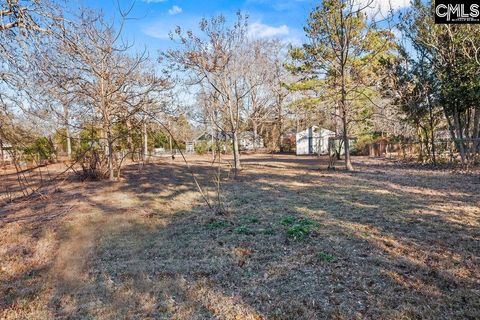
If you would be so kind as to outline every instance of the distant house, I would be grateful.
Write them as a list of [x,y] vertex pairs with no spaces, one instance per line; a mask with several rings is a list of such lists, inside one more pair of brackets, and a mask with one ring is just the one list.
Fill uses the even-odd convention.
[[212,134],[205,131],[199,135],[191,141],[195,144],[198,143],[205,142],[213,144],[217,137],[218,141],[226,141],[230,140],[226,133],[222,132],[216,132]]
[[6,143],[1,143],[0,146],[0,161],[2,165],[7,164],[11,164],[13,160],[11,155],[12,147],[10,144]]
[[204,131],[191,141],[186,141],[186,152],[189,153],[198,152],[196,153],[202,154],[213,150],[217,148],[214,144],[218,143],[220,148],[224,153],[227,149],[227,147],[230,143],[230,138],[226,133],[218,131],[218,132],[211,133]]
[[256,139],[255,139],[253,131],[247,131],[239,134],[239,145],[241,150],[256,150],[254,149],[264,148],[264,142],[263,138],[259,135],[257,135]]
[[317,126],[312,126],[307,129],[296,134],[296,155],[328,154],[329,142],[329,138],[335,137],[335,132],[327,129],[321,128]]

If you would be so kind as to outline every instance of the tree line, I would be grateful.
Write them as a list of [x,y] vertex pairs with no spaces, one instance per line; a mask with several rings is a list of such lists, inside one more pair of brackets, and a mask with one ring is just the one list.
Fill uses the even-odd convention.
[[[171,32],[172,48],[150,57],[147,49],[137,52],[132,44],[124,39],[123,30],[133,7],[118,8],[114,19],[92,9],[72,11],[53,1],[6,0],[0,7],[0,50],[2,54],[0,69],[0,149],[11,153],[15,163],[28,156],[53,157],[62,148],[71,164],[78,164],[85,175],[118,179],[123,160],[146,160],[154,147],[169,145],[181,150],[201,132],[208,132],[214,142],[207,149],[217,153],[230,149],[234,159],[232,165],[235,173],[241,169],[240,141],[243,132],[252,132],[254,144],[261,137],[271,151],[285,151],[291,145],[294,134],[312,125],[319,125],[334,131],[344,150],[345,169],[353,170],[350,141],[357,140],[357,146],[382,137],[397,141],[417,141],[422,161],[438,162],[440,151],[439,141],[447,139],[452,143],[461,163],[466,166],[477,162],[480,146],[480,109],[478,101],[479,36],[475,25],[434,24],[434,2],[413,1],[410,7],[399,12],[381,10],[376,1],[342,0],[325,0],[310,12],[306,20],[304,45],[294,47],[279,40],[255,39],[248,31],[248,15],[238,12],[233,22],[221,15],[199,21],[198,30],[187,30],[180,26]],[[181,101],[181,92],[188,92],[191,98]]]

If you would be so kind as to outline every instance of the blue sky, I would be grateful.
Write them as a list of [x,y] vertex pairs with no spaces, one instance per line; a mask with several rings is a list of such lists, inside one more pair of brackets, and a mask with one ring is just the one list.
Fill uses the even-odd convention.
[[[118,0],[121,7],[126,9],[134,2],[134,8],[130,16],[134,19],[128,21],[125,30],[125,37],[130,40],[135,40],[136,50],[142,50],[145,46],[152,55],[156,56],[158,50],[164,50],[174,45],[168,36],[170,31],[174,30],[177,25],[187,29],[196,29],[201,18],[222,14],[227,17],[227,21],[232,22],[238,9],[249,14],[249,26],[251,35],[258,38],[278,38],[298,46],[304,38],[303,26],[305,25],[309,13],[320,1],[308,0],[202,0]],[[115,13],[118,6],[117,0],[75,0],[67,2],[73,7],[85,6],[101,9],[108,15]],[[389,1],[395,9],[405,7],[410,0],[375,0],[382,5],[388,5]]]
[[[128,21],[124,34],[130,39],[134,39],[138,48],[145,46],[153,53],[160,49],[165,49],[174,45],[167,35],[178,25],[188,29],[196,29],[201,18],[221,14],[225,15],[228,21],[233,21],[236,11],[241,10],[249,15],[250,32],[255,36],[267,38],[276,37],[296,44],[300,43],[303,37],[303,28],[309,12],[315,7],[316,1],[308,0],[213,0],[197,1],[181,0],[136,0],[131,16],[136,19]],[[72,7],[87,6],[101,9],[108,15],[113,13],[117,4],[117,0],[78,0],[70,3]],[[133,2],[129,0],[119,0],[121,6],[126,9]]]

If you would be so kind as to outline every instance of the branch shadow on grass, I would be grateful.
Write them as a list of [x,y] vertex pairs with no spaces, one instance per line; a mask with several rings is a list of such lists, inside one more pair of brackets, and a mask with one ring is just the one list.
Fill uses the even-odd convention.
[[[461,318],[474,319],[480,310],[479,287],[479,213],[474,204],[479,202],[478,190],[468,177],[458,180],[456,176],[404,169],[358,164],[359,172],[352,173],[311,170],[314,164],[311,159],[299,161],[292,157],[252,158],[246,160],[240,179],[223,183],[225,205],[229,208],[229,215],[219,216],[208,211],[196,192],[196,188],[185,166],[174,163],[149,164],[139,171],[134,165],[125,169],[126,180],[110,190],[99,186],[80,200],[99,212],[85,220],[75,233],[65,231],[65,244],[51,269],[58,272],[49,306],[54,315],[67,318],[79,316],[112,319],[116,318],[255,319],[410,318],[435,319]],[[285,216],[297,221],[308,219],[317,224],[302,241],[288,237]],[[211,167],[203,164],[193,167],[202,185],[211,186]],[[132,204],[116,200],[116,194],[131,197]],[[146,216],[138,212],[152,213]]]

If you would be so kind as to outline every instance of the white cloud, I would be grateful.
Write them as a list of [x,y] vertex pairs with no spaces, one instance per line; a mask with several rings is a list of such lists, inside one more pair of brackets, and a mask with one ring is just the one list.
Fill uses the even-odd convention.
[[356,5],[360,7],[365,7],[368,3],[369,7],[365,10],[369,16],[379,15],[384,17],[388,15],[392,11],[396,11],[410,6],[410,0],[360,0],[356,1]]
[[290,31],[289,27],[287,25],[283,25],[276,27],[267,25],[260,22],[255,22],[251,24],[250,23],[248,31],[248,35],[253,38],[271,38],[284,36],[289,35]]
[[[393,10],[396,10],[410,6],[410,0],[391,0],[390,2]],[[382,3],[389,2],[387,1],[386,1]]]
[[301,38],[297,37],[289,37],[282,39],[282,41],[283,43],[288,45],[289,44],[293,46],[294,47],[298,47],[302,45],[302,41]]
[[161,39],[165,40],[170,38],[169,34],[170,30],[169,28],[161,24],[152,24],[142,29],[144,30],[141,31],[147,35],[154,38]]
[[170,15],[174,15],[182,13],[182,11],[183,11],[181,7],[175,5],[171,7],[168,11],[168,12]]

